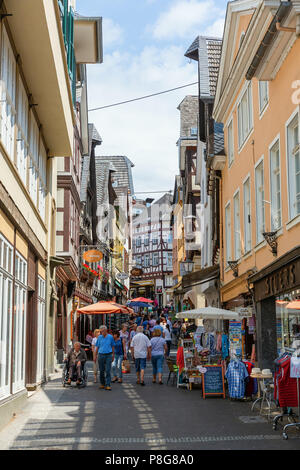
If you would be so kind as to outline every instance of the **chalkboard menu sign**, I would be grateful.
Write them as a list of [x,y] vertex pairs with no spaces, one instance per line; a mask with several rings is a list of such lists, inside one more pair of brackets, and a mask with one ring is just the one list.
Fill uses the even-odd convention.
[[224,371],[224,370],[222,365],[205,365],[207,372],[202,375],[202,382],[203,398],[205,399],[206,395],[222,395],[224,399],[225,397]]

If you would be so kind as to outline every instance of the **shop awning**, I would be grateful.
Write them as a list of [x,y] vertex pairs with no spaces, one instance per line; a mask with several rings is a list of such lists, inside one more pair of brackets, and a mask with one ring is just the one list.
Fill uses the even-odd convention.
[[176,314],[176,318],[181,319],[187,318],[190,319],[209,319],[236,320],[240,320],[239,313],[214,307],[206,307],[202,308],[184,311]]
[[155,281],[153,280],[144,280],[142,281],[133,281],[131,282],[131,286],[135,286],[135,285],[143,287],[141,286],[154,286]]
[[300,300],[295,300],[290,302],[284,307],[287,309],[297,310],[299,309],[300,311]]

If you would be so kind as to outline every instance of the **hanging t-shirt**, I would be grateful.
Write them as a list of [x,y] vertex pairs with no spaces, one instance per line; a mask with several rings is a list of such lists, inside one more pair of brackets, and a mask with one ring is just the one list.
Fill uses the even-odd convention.
[[229,394],[231,398],[243,398],[245,394],[245,380],[249,375],[247,371],[246,367],[244,363],[240,361],[234,361],[234,360],[229,363],[227,371],[225,376],[228,381],[228,386]]
[[291,356],[290,373],[290,377],[295,378],[300,378],[300,357]]

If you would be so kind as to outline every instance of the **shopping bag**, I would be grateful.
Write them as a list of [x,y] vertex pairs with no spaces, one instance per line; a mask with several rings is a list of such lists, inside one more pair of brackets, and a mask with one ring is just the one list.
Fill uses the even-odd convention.
[[130,361],[128,360],[123,360],[122,363],[122,373],[130,373],[131,369],[130,368]]

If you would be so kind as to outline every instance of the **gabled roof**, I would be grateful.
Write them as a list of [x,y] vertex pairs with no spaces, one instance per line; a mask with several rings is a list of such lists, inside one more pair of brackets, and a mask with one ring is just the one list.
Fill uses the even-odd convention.
[[124,194],[124,187],[128,188],[130,195],[134,195],[134,191],[132,173],[131,169],[135,165],[125,156],[97,156],[96,158],[98,162],[107,163],[112,164],[115,170],[114,178],[117,183],[118,184],[113,187],[117,195]]
[[95,160],[96,186],[96,190],[97,206],[104,205],[109,205],[109,194],[108,187],[110,167],[110,163],[101,161],[96,155]]
[[215,95],[221,54],[222,44],[222,39],[214,37],[198,36],[186,52],[185,56],[199,62],[199,78],[200,82],[199,86],[201,99],[212,99]]

